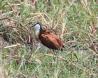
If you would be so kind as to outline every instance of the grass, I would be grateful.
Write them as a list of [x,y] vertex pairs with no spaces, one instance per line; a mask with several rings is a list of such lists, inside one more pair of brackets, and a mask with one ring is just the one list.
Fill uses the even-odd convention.
[[[97,56],[98,50],[94,52],[94,49],[90,48],[90,44],[91,46],[95,40],[95,43],[98,39],[98,28],[97,24],[98,20],[97,14],[98,16],[98,11],[97,13],[98,7],[97,0],[36,0],[36,3],[30,2],[33,0],[0,0],[0,34],[2,38],[2,33],[4,34],[3,37],[6,41],[0,39],[0,68],[0,74],[2,74],[2,78],[98,78],[98,54]],[[51,54],[51,50],[50,50],[43,46],[42,45],[40,49],[35,39],[34,31],[30,29],[30,27],[33,23],[39,21],[45,26],[43,27],[45,27],[51,30],[52,29],[54,33],[55,33],[65,42],[65,46],[64,51],[57,51],[57,54]],[[18,43],[22,44],[17,46],[17,42]],[[30,41],[30,42],[27,41],[31,40]]]

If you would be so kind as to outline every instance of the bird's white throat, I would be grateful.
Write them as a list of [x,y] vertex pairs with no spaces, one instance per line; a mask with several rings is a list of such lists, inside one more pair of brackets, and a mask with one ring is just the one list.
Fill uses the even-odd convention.
[[41,26],[39,25],[41,24],[37,24],[34,26],[35,34],[38,35],[39,34]]

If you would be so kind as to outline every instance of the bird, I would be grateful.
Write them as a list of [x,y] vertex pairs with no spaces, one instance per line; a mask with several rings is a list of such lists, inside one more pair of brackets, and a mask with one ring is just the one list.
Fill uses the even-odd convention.
[[47,29],[45,29],[42,27],[42,23],[38,22],[34,24],[33,25],[32,27],[34,28],[36,37],[40,42],[41,43],[48,48],[54,50],[63,50],[64,46],[64,42],[55,34]]

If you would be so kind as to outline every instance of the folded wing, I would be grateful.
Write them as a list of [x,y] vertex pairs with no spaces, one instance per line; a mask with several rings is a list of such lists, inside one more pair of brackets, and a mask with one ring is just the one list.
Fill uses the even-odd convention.
[[49,33],[43,33],[39,35],[39,40],[40,38],[41,43],[49,48],[57,50],[60,49],[62,49],[64,46],[63,42],[54,34],[52,33],[47,32]]

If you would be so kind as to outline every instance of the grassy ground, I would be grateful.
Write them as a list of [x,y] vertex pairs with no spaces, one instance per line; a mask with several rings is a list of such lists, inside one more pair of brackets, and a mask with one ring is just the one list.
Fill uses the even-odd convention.
[[[98,78],[98,54],[97,56],[98,50],[98,46],[96,47],[95,43],[98,42],[98,16],[98,4],[97,0],[0,0],[0,35],[1,33],[0,42],[0,74],[2,78]],[[65,42],[65,46],[64,51],[57,51],[57,54],[51,54],[51,50],[50,50],[43,46],[42,45],[40,49],[38,46],[38,43],[36,42],[33,30],[29,28],[33,23],[39,21],[43,24],[45,28],[51,29]],[[2,40],[3,37],[6,41]],[[29,43],[28,41],[28,37],[30,41]],[[17,44],[17,43],[21,43],[22,44]]]

